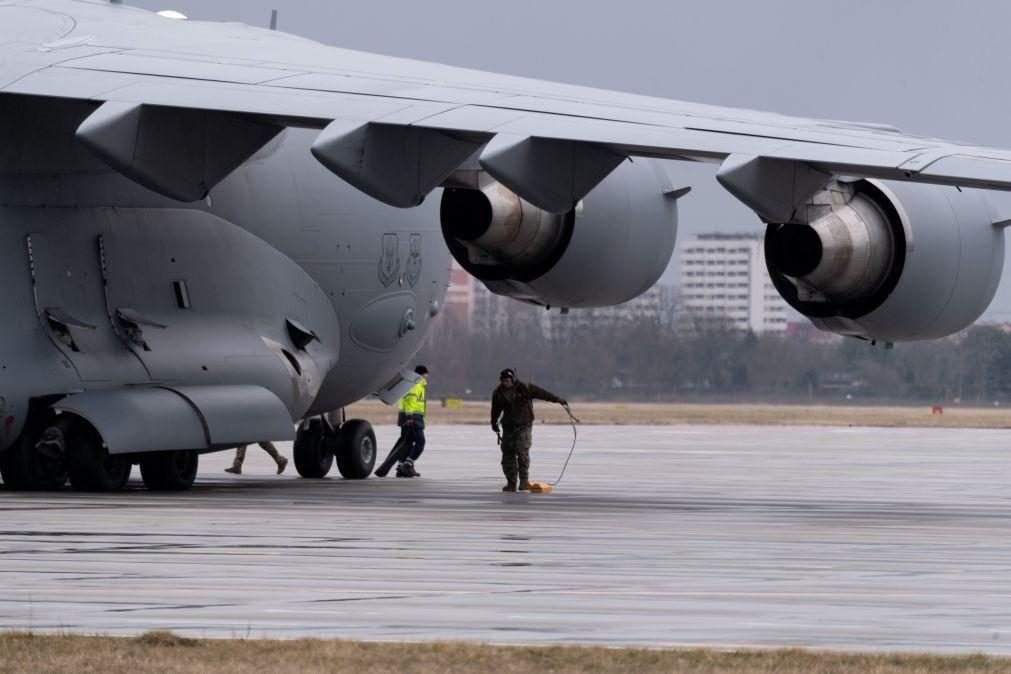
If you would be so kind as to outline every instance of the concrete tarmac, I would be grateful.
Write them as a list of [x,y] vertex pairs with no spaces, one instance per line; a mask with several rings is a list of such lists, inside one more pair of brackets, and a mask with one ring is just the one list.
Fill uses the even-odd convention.
[[[118,494],[0,493],[0,629],[128,634],[163,628],[194,636],[334,637],[373,640],[461,640],[500,643],[747,647],[799,646],[838,649],[1011,653],[1011,435],[1008,431],[777,427],[580,427],[579,447],[562,483],[552,495],[503,494],[494,435],[484,426],[432,426],[418,479],[340,480],[303,480],[290,473],[276,477],[269,456],[251,446],[245,476],[225,475],[231,453],[203,456],[197,484],[190,493],[147,493],[136,470],[129,490]],[[534,431],[534,478],[554,480],[572,441],[570,427],[540,427]],[[395,427],[377,428],[384,453],[393,441]]]

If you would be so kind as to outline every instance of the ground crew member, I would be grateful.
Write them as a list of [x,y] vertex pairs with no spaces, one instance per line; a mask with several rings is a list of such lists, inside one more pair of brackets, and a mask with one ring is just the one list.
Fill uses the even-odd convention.
[[[288,463],[288,459],[280,454],[272,442],[266,441],[257,444],[272,457],[277,465],[277,474],[282,474]],[[247,444],[237,448],[232,467],[225,468],[225,472],[232,473],[237,475],[242,473],[242,466],[246,454]]]
[[418,365],[414,372],[422,377],[399,402],[398,421],[402,421],[401,426],[402,439],[409,445],[405,458],[398,465],[396,473],[397,477],[420,477],[414,466],[415,462],[420,456],[424,450],[426,440],[424,434],[426,409],[427,405],[426,396],[427,382],[430,371],[423,365]]
[[[500,384],[492,394],[491,417],[491,429],[501,435],[502,469],[507,481],[502,490],[508,492],[529,490],[529,452],[532,440],[532,426],[534,417],[532,400],[537,399],[567,405],[566,400],[531,383],[517,380],[513,369],[505,369],[500,374]],[[500,416],[502,426],[500,430],[499,424]]]

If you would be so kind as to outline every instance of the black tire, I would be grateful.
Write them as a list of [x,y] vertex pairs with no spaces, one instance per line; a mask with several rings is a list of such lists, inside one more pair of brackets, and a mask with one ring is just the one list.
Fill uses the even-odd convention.
[[348,421],[341,427],[337,437],[335,454],[338,470],[345,479],[364,479],[370,476],[376,460],[377,448],[375,434],[369,422],[359,419],[353,419]]
[[300,476],[307,478],[323,478],[330,472],[334,459],[334,453],[331,440],[327,438],[321,419],[312,419],[299,427],[293,449],[293,455],[296,469]]
[[132,461],[128,455],[110,455],[104,446],[98,433],[89,425],[83,421],[75,424],[67,437],[67,468],[70,482],[74,489],[80,491],[110,492],[120,490],[127,484],[132,468]]
[[140,471],[145,486],[151,491],[182,491],[190,489],[193,484],[198,470],[199,460],[199,453],[195,450],[174,450],[140,455]]
[[[41,437],[44,425],[29,423],[15,443],[0,455],[0,476],[8,489],[16,491],[48,491],[61,489],[67,481],[67,467],[63,457],[56,458],[41,453],[34,447]],[[68,421],[60,421],[61,426],[66,426]]]

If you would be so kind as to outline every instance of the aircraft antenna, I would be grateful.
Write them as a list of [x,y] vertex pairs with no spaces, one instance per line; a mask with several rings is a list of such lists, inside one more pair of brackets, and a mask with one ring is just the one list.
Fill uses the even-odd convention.
[[277,26],[278,10],[274,8],[271,12],[270,27],[271,30],[276,30]]

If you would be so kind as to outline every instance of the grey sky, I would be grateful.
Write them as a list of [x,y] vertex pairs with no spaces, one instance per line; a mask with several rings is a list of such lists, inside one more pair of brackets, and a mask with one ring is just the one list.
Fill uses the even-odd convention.
[[[231,20],[267,26],[272,8],[280,9],[279,28],[337,46],[513,74],[666,97],[815,117],[895,124],[905,131],[949,139],[1011,148],[1011,95],[1003,81],[1011,61],[1011,44],[1005,35],[1011,22],[1011,2],[987,0],[959,3],[936,0],[851,0],[845,3],[804,0],[632,0],[597,5],[573,0],[515,0],[507,4],[452,0],[377,0],[370,2],[247,0],[126,0],[131,4],[153,10],[175,9],[194,19]],[[673,165],[672,178],[696,189],[681,205],[681,234],[717,230],[760,230],[758,219],[715,184],[712,167]],[[1011,273],[1006,269],[1004,281],[987,317],[1011,321]]]

